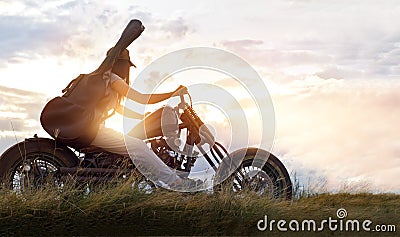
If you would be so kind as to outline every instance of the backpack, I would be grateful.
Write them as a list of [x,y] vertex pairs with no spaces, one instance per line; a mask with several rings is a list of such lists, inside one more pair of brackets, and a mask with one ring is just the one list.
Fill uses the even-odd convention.
[[105,96],[106,88],[106,84],[103,78],[105,73],[111,69],[116,59],[122,50],[129,46],[131,42],[140,36],[145,28],[139,20],[131,20],[118,41],[98,68],[90,74],[82,74],[70,82],[64,90],[62,90],[63,95],[51,99],[45,106],[40,115],[40,122],[45,131],[56,140],[68,145],[79,149],[90,145],[97,133],[100,123],[113,114],[104,117],[104,113],[108,102]]

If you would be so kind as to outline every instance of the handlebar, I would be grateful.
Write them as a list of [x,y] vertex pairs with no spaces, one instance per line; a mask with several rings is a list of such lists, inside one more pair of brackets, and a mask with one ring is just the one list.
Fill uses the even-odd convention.
[[190,102],[190,104],[189,104],[186,102],[183,94],[179,95],[180,99],[179,107],[183,109],[184,109],[187,105],[191,107],[192,105],[192,98],[190,94],[188,93],[186,94],[188,95]]

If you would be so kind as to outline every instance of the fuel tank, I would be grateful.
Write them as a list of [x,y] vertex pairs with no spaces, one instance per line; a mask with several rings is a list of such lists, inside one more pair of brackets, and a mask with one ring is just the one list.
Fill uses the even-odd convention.
[[161,136],[166,136],[168,137],[173,136],[177,136],[179,129],[178,121],[178,117],[175,111],[171,106],[165,106],[149,114],[138,124],[134,128],[128,132],[128,135],[138,138],[143,140]]

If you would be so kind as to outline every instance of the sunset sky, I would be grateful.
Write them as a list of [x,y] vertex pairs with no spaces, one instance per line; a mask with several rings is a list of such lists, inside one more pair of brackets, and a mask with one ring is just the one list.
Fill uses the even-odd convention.
[[[132,60],[138,67],[131,71],[131,79],[158,57],[183,48],[198,46],[214,47],[230,51],[241,57],[257,70],[268,88],[274,105],[276,125],[275,141],[271,152],[280,157],[290,173],[295,173],[306,186],[322,186],[329,191],[353,188],[365,188],[370,191],[400,193],[400,92],[400,4],[396,1],[315,1],[311,0],[285,1],[246,1],[242,0],[210,1],[106,1],[40,1],[0,1],[0,152],[25,137],[36,133],[46,136],[39,122],[39,115],[46,101],[59,94],[68,82],[81,73],[87,73],[96,69],[108,50],[116,41],[129,20],[135,18],[140,19],[147,29],[129,48]],[[147,92],[145,87],[137,89]]]

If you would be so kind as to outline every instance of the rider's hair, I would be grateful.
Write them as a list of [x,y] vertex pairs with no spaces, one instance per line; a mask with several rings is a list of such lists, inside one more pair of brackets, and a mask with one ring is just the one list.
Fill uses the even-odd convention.
[[129,85],[129,74],[130,67],[131,65],[129,60],[121,59],[117,59],[114,64],[112,70],[112,72],[116,74],[124,80]]
[[[117,75],[121,78],[129,85],[130,81],[129,79],[130,69],[131,66],[136,66],[130,61],[129,52],[127,49],[124,49],[116,59],[111,70],[111,72],[116,74]],[[118,95],[118,100],[117,105],[119,105],[122,99],[122,97]],[[108,50],[107,55],[111,52],[112,48]]]

